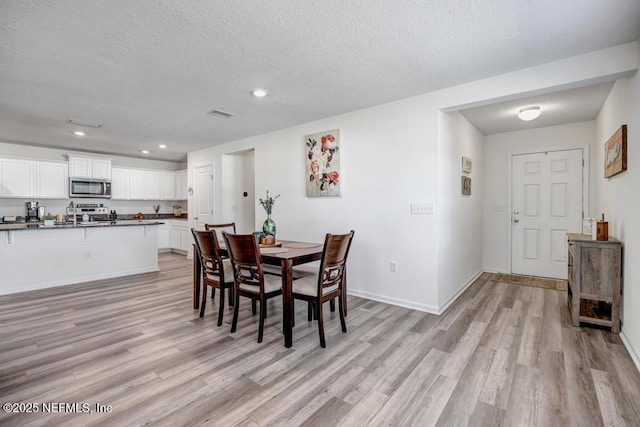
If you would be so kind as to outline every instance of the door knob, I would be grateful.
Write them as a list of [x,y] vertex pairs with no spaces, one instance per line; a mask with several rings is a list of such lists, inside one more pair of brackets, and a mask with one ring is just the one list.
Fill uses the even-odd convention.
[[514,219],[513,220],[514,223],[518,223],[519,221],[520,220],[516,218]]
[[517,215],[519,214],[519,211],[518,210],[514,210],[514,214]]

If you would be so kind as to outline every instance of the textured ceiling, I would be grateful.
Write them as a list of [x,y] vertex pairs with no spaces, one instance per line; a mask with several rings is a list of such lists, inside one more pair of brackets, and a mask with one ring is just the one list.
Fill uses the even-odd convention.
[[[592,86],[556,92],[548,94],[509,101],[463,110],[459,112],[484,135],[523,130],[527,129],[593,120],[596,118],[613,86],[613,82],[609,82]],[[516,116],[521,108],[535,105],[540,107],[542,112],[539,118],[532,121],[522,121]]]
[[[184,160],[185,152],[510,71],[635,40],[640,39],[640,2],[636,0],[600,1],[568,0],[489,0],[473,2],[462,0],[437,1],[303,0],[276,1],[240,0],[121,0],[99,1],[61,0],[47,2],[32,0],[1,0],[0,5],[0,141],[34,144],[137,156],[142,148],[151,150],[150,159]],[[86,128],[86,138],[73,137],[67,118],[105,124],[101,129]],[[221,119],[205,114],[215,108],[237,114],[231,119]],[[249,92],[257,86],[269,89],[269,97],[257,100]],[[166,143],[170,148],[160,152],[156,145]]]

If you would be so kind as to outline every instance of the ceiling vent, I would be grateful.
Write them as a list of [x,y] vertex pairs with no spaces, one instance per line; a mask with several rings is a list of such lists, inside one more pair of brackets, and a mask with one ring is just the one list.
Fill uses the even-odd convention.
[[96,123],[87,122],[73,119],[67,119],[67,123],[77,125],[91,127],[95,128],[99,128],[103,126],[102,124]]
[[234,114],[229,112],[227,112],[220,110],[215,109],[209,112],[208,113],[208,114],[219,117],[224,118],[229,118],[234,116]]

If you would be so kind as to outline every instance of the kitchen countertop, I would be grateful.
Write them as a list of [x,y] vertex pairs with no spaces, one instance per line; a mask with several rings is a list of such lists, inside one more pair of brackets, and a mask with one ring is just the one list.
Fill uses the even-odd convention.
[[145,225],[157,225],[164,224],[163,219],[155,220],[141,220],[127,220],[105,221],[86,223],[78,222],[75,227],[71,221],[63,224],[58,224],[51,226],[46,226],[41,222],[18,223],[8,224],[0,224],[0,231],[29,230],[49,230],[64,229],[81,228],[96,227],[100,228],[111,227],[136,226]]

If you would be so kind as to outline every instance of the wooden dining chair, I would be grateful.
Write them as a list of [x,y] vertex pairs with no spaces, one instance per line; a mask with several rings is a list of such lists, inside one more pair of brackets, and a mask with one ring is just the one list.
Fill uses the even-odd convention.
[[267,300],[282,294],[282,282],[280,277],[264,274],[258,244],[254,234],[234,234],[223,232],[224,238],[231,260],[235,282],[235,306],[232,324],[231,333],[236,331],[239,309],[239,296],[248,297],[253,301],[258,301],[260,305],[258,343],[262,343]]
[[227,232],[235,234],[236,230],[235,221],[230,223],[214,224],[204,224],[204,228],[208,231],[213,230],[217,232],[217,235],[221,242],[223,241],[222,232]]
[[342,295],[344,282],[347,257],[354,234],[354,230],[344,235],[326,234],[324,246],[319,270],[313,276],[307,275],[293,281],[292,290],[294,299],[306,300],[309,304],[308,320],[311,321],[311,307],[316,313],[321,347],[326,348],[324,331],[323,312],[323,303],[337,299],[342,331],[346,333],[346,327]]
[[[220,296],[217,326],[221,326],[224,312],[225,289],[229,289],[231,297],[233,293],[234,280],[231,262],[229,259],[223,259],[220,254],[220,249],[216,231],[199,231],[192,228],[191,230],[195,241],[197,253],[201,260],[203,280],[201,304],[200,309],[200,317],[204,317],[208,288],[212,287],[212,300],[215,296],[215,288],[220,289]],[[229,306],[233,306],[233,298],[230,298]]]

